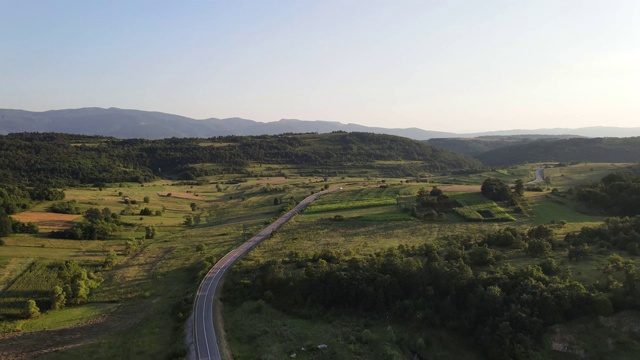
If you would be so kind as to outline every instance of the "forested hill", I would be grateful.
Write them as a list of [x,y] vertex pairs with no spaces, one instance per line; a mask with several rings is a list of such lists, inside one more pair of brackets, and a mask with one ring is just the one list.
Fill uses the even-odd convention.
[[640,161],[640,137],[632,137],[630,138],[578,138],[550,141],[539,140],[530,143],[507,146],[488,151],[474,156],[488,166],[508,166],[522,163],[535,162],[555,161],[559,162],[578,161],[601,162],[635,162]]
[[437,147],[447,149],[452,151],[470,156],[476,156],[482,153],[499,148],[512,145],[529,143],[538,140],[546,140],[550,141],[555,140],[581,137],[576,135],[553,135],[533,134],[531,135],[488,136],[484,136],[472,138],[435,138],[424,141],[428,144]]
[[247,173],[250,162],[265,164],[296,164],[314,166],[370,165],[379,160],[392,161],[403,160],[416,161],[419,165],[412,167],[413,171],[436,171],[455,170],[482,167],[477,160],[442,149],[438,149],[420,142],[396,136],[364,133],[292,134],[250,137],[229,136],[205,139],[187,138],[175,138],[159,140],[130,139],[122,140],[111,138],[49,133],[17,133],[0,137],[0,183],[62,186],[129,181],[142,182],[151,180],[158,176],[184,176],[205,175],[190,165],[203,163],[212,164],[208,170],[217,173]]

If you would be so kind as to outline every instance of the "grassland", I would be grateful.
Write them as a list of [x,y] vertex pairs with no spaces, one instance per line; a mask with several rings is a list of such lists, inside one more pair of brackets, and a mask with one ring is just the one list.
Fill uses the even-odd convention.
[[565,166],[557,166],[557,164],[539,164],[545,167],[544,176],[549,178],[551,186],[562,189],[566,189],[572,186],[599,181],[603,177],[611,172],[624,171],[631,169],[637,169],[639,165],[631,163],[579,163]]
[[[441,221],[421,221],[409,216],[403,206],[415,204],[417,189],[434,185],[460,184],[445,190],[470,208],[488,209],[494,217],[511,216],[493,202],[479,201],[478,185],[489,175],[506,180],[532,179],[536,164],[479,174],[439,176],[427,173],[421,180],[385,177],[389,168],[398,164],[380,163],[370,168],[328,168],[306,169],[302,167],[252,165],[252,177],[235,174],[204,177],[200,186],[164,180],[146,184],[123,183],[104,188],[76,188],[66,190],[66,200],[77,200],[83,210],[90,207],[107,208],[117,213],[128,207],[121,198],[126,195],[138,203],[131,206],[136,213],[145,207],[162,212],[162,216],[123,216],[123,220],[132,224],[105,241],[73,241],[46,238],[46,234],[9,236],[0,248],[0,292],[0,304],[15,304],[6,308],[7,314],[16,314],[18,303],[24,303],[27,292],[11,298],[7,294],[24,286],[44,304],[48,281],[30,280],[27,270],[35,266],[44,272],[47,264],[72,259],[91,264],[101,264],[109,250],[116,250],[121,262],[111,270],[102,272],[103,282],[90,296],[88,304],[42,315],[39,319],[0,322],[4,331],[21,329],[26,335],[7,334],[30,349],[28,354],[53,359],[93,358],[98,359],[130,358],[151,359],[184,356],[185,347],[181,340],[184,321],[189,313],[199,274],[211,262],[259,231],[265,222],[277,215],[281,206],[274,204],[274,198],[298,200],[326,186],[344,186],[344,190],[324,197],[281,229],[269,240],[252,251],[238,266],[242,266],[266,259],[283,259],[293,251],[310,254],[327,250],[362,256],[402,244],[415,245],[431,242],[444,245],[448,236],[494,231],[505,225],[494,222],[469,222],[451,215]],[[333,358],[373,358],[403,351],[388,339],[390,326],[399,338],[418,331],[388,319],[376,319],[356,314],[330,313],[318,319],[294,319],[265,304],[250,301],[238,307],[224,306],[225,324],[235,358],[260,357],[287,358],[295,351],[299,358],[332,357],[318,352],[301,352],[300,347],[329,343]],[[545,193],[530,193],[531,216],[507,224],[525,229],[534,225],[568,221],[567,226],[554,228],[560,241],[567,232],[600,222],[603,217],[583,213],[578,204]],[[428,329],[423,336],[431,340],[433,353],[439,358],[474,359],[475,350],[468,340],[459,338],[441,329]],[[560,176],[546,170],[552,177],[552,186],[567,186],[628,165],[584,165],[560,168]],[[610,252],[595,255],[587,261],[574,263],[566,261],[566,253],[554,253],[553,257],[571,269],[578,279],[587,281],[595,279]],[[141,239],[147,225],[154,225],[159,233],[156,239],[146,240],[133,254],[125,255],[125,242],[132,238]],[[538,263],[538,259],[507,252],[505,261],[521,266]],[[185,215],[200,215],[203,221],[193,228],[183,225]],[[364,328],[372,332],[377,342],[365,345],[359,338]],[[49,203],[43,203],[32,210],[46,214]],[[60,339],[53,346],[44,340],[49,337]],[[0,341],[0,354],[11,349]],[[55,280],[45,273],[43,279]]]
[[[337,207],[325,213],[305,212],[280,230],[268,241],[260,245],[238,264],[237,268],[248,267],[266,259],[285,259],[293,253],[312,254],[328,250],[352,256],[365,256],[389,247],[395,247],[402,244],[411,246],[430,242],[445,246],[449,237],[465,234],[478,234],[497,230],[505,225],[493,222],[469,222],[448,218],[444,221],[429,222],[419,221],[376,221],[369,223],[359,220],[375,211],[402,214],[396,206],[362,207],[352,206],[358,197],[350,192],[329,195],[322,201],[326,204],[336,204],[342,200],[346,203],[344,208]],[[392,327],[397,337],[410,336],[415,330],[403,324],[394,323],[392,319],[375,319],[364,315],[355,318],[350,314],[334,311],[320,316],[311,321],[284,314],[262,302],[248,301],[238,307],[225,307],[226,326],[232,349],[242,358],[252,358],[251,354],[257,351],[273,358],[284,358],[296,352],[298,358],[306,359],[323,358],[315,352],[300,352],[300,348],[327,342],[334,351],[326,355],[335,358],[392,358],[403,351],[388,339],[388,328]],[[582,226],[594,226],[602,222],[603,216],[588,213],[579,203],[545,192],[527,192],[528,215],[519,215],[516,219],[495,203],[484,199],[476,190],[470,193],[449,193],[471,211],[475,207],[509,219],[509,224],[525,231],[536,224],[550,224],[556,233],[556,239],[561,243],[566,233],[579,230]],[[599,248],[587,259],[580,261],[568,261],[566,247],[550,255],[562,267],[571,270],[574,279],[588,285],[603,280],[602,268],[613,251]],[[434,329],[426,337],[432,340],[429,350],[439,358],[476,358],[474,346],[466,339],[460,339],[441,329]],[[503,262],[518,267],[540,264],[541,259],[529,256],[521,250],[503,250]],[[410,204],[421,184],[397,186],[407,195],[394,194],[398,202]],[[616,354],[638,354],[635,341],[614,346]],[[376,344],[364,344],[359,337],[363,329],[369,329],[377,335]],[[564,331],[571,334],[599,319],[589,319],[580,324],[568,324]],[[592,164],[576,168],[574,178],[593,179],[592,174],[584,175],[580,171],[590,171]],[[384,198],[378,188],[366,189],[368,198]],[[552,358],[565,358],[567,354],[549,350],[546,355]],[[611,328],[609,336],[613,338],[627,336]],[[602,174],[619,166],[601,165]],[[334,221],[332,215],[343,215],[344,221]],[[526,167],[532,173],[540,165],[534,164]],[[548,334],[553,334],[554,329],[550,329]]]
[[[135,214],[145,207],[162,212],[162,216],[124,215],[121,220],[131,224],[104,241],[79,241],[48,238],[46,232],[34,235],[13,235],[3,239],[5,245],[0,247],[0,285],[7,288],[0,293],[0,311],[10,317],[0,321],[0,329],[22,344],[21,349],[29,349],[24,356],[31,357],[43,356],[54,359],[93,358],[103,359],[130,358],[152,359],[183,356],[186,351],[182,336],[183,324],[189,314],[200,274],[211,263],[261,229],[265,222],[277,215],[280,207],[273,204],[274,197],[300,200],[311,192],[321,190],[326,184],[345,185],[345,180],[317,177],[288,179],[283,177],[267,178],[246,178],[235,184],[236,175],[211,177],[200,185],[166,181],[144,184],[124,183],[102,188],[75,188],[66,190],[66,200],[76,200],[83,211],[91,207],[108,208],[116,214],[127,208],[122,196],[128,196],[137,203],[130,205]],[[66,260],[75,260],[87,264],[101,264],[109,250],[116,250],[120,262],[111,270],[98,272],[105,281],[91,293],[87,304],[48,312],[49,292],[57,280],[54,272],[46,273],[47,266]],[[158,235],[155,239],[145,241],[130,255],[124,254],[125,242],[132,238],[141,239],[147,225],[155,225]],[[35,298],[43,313],[36,319],[21,319],[20,312],[28,297]],[[42,203],[31,210],[39,216],[34,221],[50,221],[56,215],[46,212],[51,203]],[[186,214],[203,218],[199,226],[187,227],[183,224]],[[11,354],[15,347],[7,347],[0,341],[0,354]],[[52,336],[58,339],[54,344],[43,340]],[[351,182],[367,182],[362,179],[347,179]],[[51,352],[62,347],[64,351]]]

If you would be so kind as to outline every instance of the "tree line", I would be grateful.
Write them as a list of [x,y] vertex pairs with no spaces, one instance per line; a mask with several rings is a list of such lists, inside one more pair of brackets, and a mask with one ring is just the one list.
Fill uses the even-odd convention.
[[[577,246],[575,235],[567,235],[567,244],[558,244],[553,230],[546,226],[537,226],[524,231],[509,227],[492,233],[464,235],[447,239],[447,246],[440,247],[432,243],[410,246],[402,245],[384,250],[367,257],[348,256],[329,250],[308,254],[292,251],[285,259],[247,263],[231,274],[230,285],[225,287],[224,300],[239,304],[248,298],[263,299],[282,311],[301,317],[320,317],[336,311],[391,315],[403,322],[420,327],[443,327],[474,339],[487,357],[497,359],[521,359],[538,358],[542,348],[544,327],[588,315],[608,315],[624,309],[640,309],[640,272],[633,262],[612,254],[602,272],[604,282],[589,287],[573,279],[570,270],[561,268],[549,255],[552,248],[560,246]],[[515,267],[509,264],[499,264],[502,254],[499,248],[521,248],[532,257],[539,258],[537,265]],[[600,238],[617,244],[618,228],[639,230],[640,219],[608,220]],[[416,351],[414,339],[404,344],[409,351]]]
[[[424,162],[419,171],[438,171],[482,167],[479,162],[463,155],[432,147],[423,143],[396,136],[362,133],[306,134],[294,134],[255,136],[229,136],[206,139],[175,138],[158,140],[130,139],[122,140],[112,138],[49,133],[17,133],[0,136],[0,176],[4,183],[16,185],[59,187],[93,184],[99,186],[106,183],[151,181],[158,176],[180,177],[189,180],[203,172],[238,173],[245,172],[250,162],[269,164],[279,164],[283,163],[313,165],[357,164],[371,163],[378,160],[407,160]],[[214,171],[195,168],[189,165],[198,163],[216,164]],[[202,146],[204,142],[217,146]]]
[[640,204],[640,175],[630,172],[617,172],[606,175],[598,182],[590,184],[578,186],[572,189],[577,200],[590,204],[590,205],[604,210],[615,216],[632,216],[640,214],[640,207],[637,206]]

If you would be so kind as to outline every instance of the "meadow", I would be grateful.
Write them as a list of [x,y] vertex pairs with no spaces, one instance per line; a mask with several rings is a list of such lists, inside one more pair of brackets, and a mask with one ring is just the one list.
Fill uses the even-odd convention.
[[[0,322],[1,330],[29,332],[33,338],[18,337],[31,347],[30,354],[50,359],[95,358],[181,358],[186,352],[182,334],[200,276],[216,260],[260,230],[265,223],[277,216],[282,206],[290,199],[299,200],[326,187],[345,187],[340,191],[323,197],[286,225],[237,264],[233,271],[270,259],[287,259],[294,253],[312,255],[326,250],[360,258],[400,245],[412,246],[430,243],[446,248],[450,238],[465,234],[481,234],[512,226],[525,230],[540,223],[553,226],[559,241],[570,231],[601,223],[603,216],[590,213],[579,204],[547,192],[527,193],[529,214],[515,216],[493,201],[484,200],[479,193],[479,185],[486,176],[495,176],[505,180],[531,179],[539,163],[469,175],[424,174],[420,179],[389,176],[389,169],[398,164],[380,162],[369,168],[337,167],[312,169],[291,165],[251,165],[252,176],[234,174],[206,176],[192,182],[161,180],[143,184],[133,183],[111,184],[102,188],[91,187],[66,189],[66,200],[76,200],[83,211],[91,207],[105,208],[118,213],[130,207],[135,215],[123,215],[121,219],[132,226],[124,227],[104,241],[49,239],[46,233],[50,202],[43,203],[30,210],[39,214],[43,232],[35,235],[14,235],[4,238],[5,245],[0,247],[0,315],[8,316]],[[429,350],[438,358],[475,359],[476,349],[472,343],[442,328],[417,330],[392,318],[380,319],[370,315],[333,311],[316,318],[301,319],[280,312],[267,303],[248,300],[239,306],[224,305],[224,325],[235,358],[256,358],[249,355],[259,353],[266,358],[288,358],[294,351],[301,359],[326,358],[391,358],[407,352],[391,336],[400,339],[422,330],[422,337],[429,340]],[[117,253],[119,262],[110,270],[97,270],[104,281],[91,294],[86,304],[47,312],[48,291],[57,281],[49,265],[73,259],[98,269],[111,249]],[[415,203],[417,190],[438,186],[462,204],[460,216],[452,215],[438,221],[417,220],[405,210]],[[553,185],[563,189],[583,181],[589,181],[612,170],[625,168],[629,164],[581,164],[544,170]],[[603,251],[582,262],[569,262],[564,248],[551,255],[581,281],[594,281],[611,251]],[[522,267],[540,262],[516,250],[507,250],[501,260]],[[19,319],[19,310],[28,298],[34,298],[44,314],[35,319]],[[60,340],[51,353],[51,346],[37,341],[60,333]],[[331,352],[300,351],[323,343],[329,344]],[[144,240],[145,227],[152,225],[158,230],[156,238]],[[199,216],[202,222],[193,226],[184,225],[185,216]],[[142,216],[138,214],[145,207],[162,212],[160,216]],[[126,242],[135,239],[141,243],[132,253],[126,253]],[[56,226],[69,226],[81,219],[60,219]],[[80,340],[62,336],[67,332],[86,335]],[[475,213],[483,217],[504,221],[474,221]],[[370,329],[371,340],[362,341],[362,332]],[[125,195],[137,203],[128,205],[122,200]],[[0,354],[11,349],[0,343]],[[283,203],[274,206],[275,198]],[[568,223],[559,227],[560,219]]]

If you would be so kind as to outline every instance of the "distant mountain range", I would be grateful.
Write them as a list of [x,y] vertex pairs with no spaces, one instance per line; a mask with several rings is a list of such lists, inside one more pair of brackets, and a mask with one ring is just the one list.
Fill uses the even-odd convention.
[[199,120],[165,113],[113,108],[83,108],[81,109],[55,110],[40,112],[33,112],[22,110],[0,109],[0,134],[20,132],[56,132],[89,135],[99,135],[120,138],[138,138],[155,139],[177,137],[199,137],[203,138],[230,135],[269,135],[285,133],[307,133],[311,132],[326,133],[337,131],[356,132],[365,132],[396,135],[418,140],[437,138],[492,136],[502,136],[522,134],[536,134],[557,135],[568,134],[589,137],[619,137],[640,136],[640,128],[593,127],[574,129],[559,128],[553,129],[521,130],[513,130],[463,134],[425,130],[417,128],[389,128],[373,127],[329,121],[307,121],[292,119],[282,119],[278,121],[265,123],[241,118],[211,119]]

